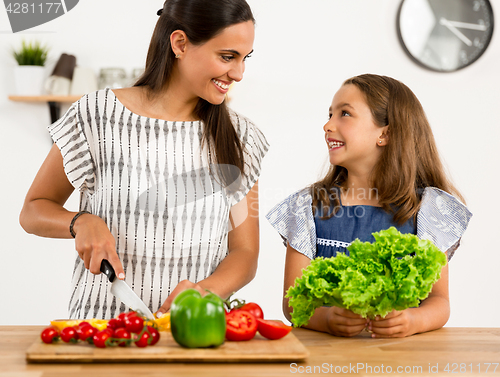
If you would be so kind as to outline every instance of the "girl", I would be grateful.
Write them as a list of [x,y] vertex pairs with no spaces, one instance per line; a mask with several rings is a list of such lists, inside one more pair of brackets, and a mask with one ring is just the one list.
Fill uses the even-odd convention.
[[[432,132],[420,103],[410,89],[400,82],[388,77],[367,74],[348,79],[334,96],[329,112],[329,119],[323,128],[331,165],[329,172],[322,180],[292,195],[271,210],[267,217],[286,242],[287,247],[284,284],[285,293],[313,258],[334,256],[338,253],[348,253],[347,246],[357,238],[364,242],[374,242],[372,233],[394,226],[403,233],[412,233],[432,241],[450,258],[457,247],[471,215],[465,206],[451,194],[463,200],[446,176],[438,155]],[[417,308],[391,312],[386,317],[368,321],[348,310],[335,307],[322,307],[317,310],[306,327],[340,336],[355,336],[366,328],[375,337],[402,337],[443,327],[449,317],[448,270],[447,264],[428,298]],[[284,315],[290,319],[290,309],[286,297],[283,302]]]
[[[231,84],[242,79],[246,60],[252,51],[254,36],[254,18],[246,0],[209,1],[199,0],[167,0],[158,14],[159,18],[151,40],[144,73],[133,87],[116,90],[105,89],[85,96],[74,104],[63,117],[48,128],[55,143],[28,192],[20,217],[21,224],[27,232],[46,237],[65,238],[74,237],[78,256],[75,263],[69,307],[69,318],[112,318],[127,308],[110,293],[107,278],[100,274],[101,260],[108,259],[120,279],[124,279],[153,311],[160,315],[168,310],[173,299],[180,291],[192,287],[205,294],[206,288],[224,298],[247,284],[255,275],[259,248],[258,229],[258,181],[262,159],[269,148],[265,137],[249,120],[229,110],[223,102]],[[80,212],[67,211],[63,206],[75,188],[81,192]]]

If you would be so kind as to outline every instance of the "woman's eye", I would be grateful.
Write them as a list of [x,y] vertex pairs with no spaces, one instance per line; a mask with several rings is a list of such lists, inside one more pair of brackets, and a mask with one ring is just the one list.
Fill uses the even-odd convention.
[[232,60],[233,58],[234,60],[234,56],[230,55],[222,55],[222,59],[228,62]]
[[242,60],[246,61],[247,59],[252,57],[252,55],[250,54],[248,55]]

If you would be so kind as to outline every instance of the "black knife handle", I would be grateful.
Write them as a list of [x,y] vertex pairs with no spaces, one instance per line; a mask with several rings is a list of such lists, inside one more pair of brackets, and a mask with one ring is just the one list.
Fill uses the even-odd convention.
[[115,272],[108,260],[104,259],[103,259],[101,263],[100,270],[103,273],[107,276],[110,282],[113,282],[116,277]]

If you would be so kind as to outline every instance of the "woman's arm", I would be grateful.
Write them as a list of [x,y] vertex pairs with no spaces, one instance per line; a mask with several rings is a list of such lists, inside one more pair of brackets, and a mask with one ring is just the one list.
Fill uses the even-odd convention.
[[[349,310],[344,309],[333,306],[331,307],[325,307],[317,308],[314,314],[309,321],[308,324],[302,327],[314,330],[328,333],[338,336],[354,336],[360,333],[367,325],[367,320]],[[286,254],[284,284],[284,297],[288,288],[294,285],[295,279],[302,275],[302,269],[306,268],[310,263],[310,259],[293,248],[288,244]],[[283,311],[286,318],[291,320],[291,313],[293,309],[288,306],[289,298],[283,298]]]
[[384,319],[378,318],[370,322],[369,327],[373,332],[373,337],[402,337],[438,329],[444,326],[448,320],[450,315],[449,292],[448,263],[442,270],[440,279],[435,283],[429,296],[416,308],[411,308],[401,311],[394,311],[388,314]]
[[228,236],[228,246],[229,252],[216,269],[212,275],[201,281],[199,283],[203,288],[208,289],[221,297],[226,298],[246,285],[255,277],[258,263],[259,247],[259,213],[258,180],[248,193],[245,198],[231,208],[230,215],[230,230]]
[[254,277],[257,269],[259,250],[259,212],[258,189],[258,180],[245,198],[231,208],[229,222],[230,220],[230,230],[228,236],[228,246],[229,252],[216,269],[212,275],[196,283],[186,280],[181,281],[171,293],[162,306],[158,310],[157,315],[160,315],[168,311],[174,298],[182,291],[189,288],[198,289],[203,295],[207,289],[223,298],[227,298],[233,293],[249,283]]
[[[20,225],[29,233],[44,237],[57,238],[72,238],[69,229],[70,223],[77,212],[68,211],[63,206],[74,190],[64,171],[62,156],[58,147],[54,144],[38,172],[26,196],[20,216]],[[99,274],[102,259],[108,259],[119,278],[124,279],[123,268],[116,252],[115,240],[104,221],[96,215],[84,214],[76,220],[73,228],[76,235],[75,242],[75,248],[89,270],[95,274]]]

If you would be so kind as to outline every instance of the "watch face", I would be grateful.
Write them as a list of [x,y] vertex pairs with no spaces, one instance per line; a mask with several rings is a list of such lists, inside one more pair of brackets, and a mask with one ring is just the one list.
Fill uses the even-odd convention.
[[429,69],[444,72],[456,71],[471,64],[479,58],[487,48],[492,36],[494,23],[492,7],[488,0],[403,0],[398,15],[398,29],[399,37],[405,49],[412,59]]

